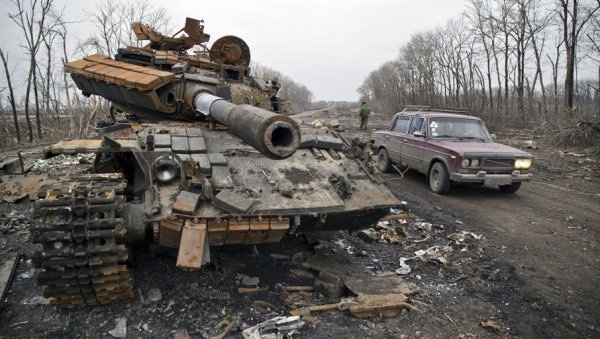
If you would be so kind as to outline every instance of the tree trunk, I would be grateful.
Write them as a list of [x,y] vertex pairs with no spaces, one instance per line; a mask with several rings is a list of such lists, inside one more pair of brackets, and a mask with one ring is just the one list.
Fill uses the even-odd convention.
[[32,56],[33,78],[33,84],[35,104],[35,111],[37,130],[38,139],[42,140],[41,120],[40,113],[39,100],[38,89],[37,78],[37,74],[36,70],[37,64],[36,60],[34,56]]
[[28,136],[29,142],[33,142],[33,129],[31,121],[29,114],[29,106],[31,87],[32,77],[32,73],[34,69],[30,62],[30,68],[28,76],[25,97],[25,113],[28,130],[29,135]]
[[2,49],[0,49],[0,56],[2,60],[4,68],[7,81],[7,85],[9,89],[9,99],[11,106],[16,134],[17,140],[20,144],[21,139],[19,123],[14,94],[12,83],[8,66],[7,56],[4,55]]

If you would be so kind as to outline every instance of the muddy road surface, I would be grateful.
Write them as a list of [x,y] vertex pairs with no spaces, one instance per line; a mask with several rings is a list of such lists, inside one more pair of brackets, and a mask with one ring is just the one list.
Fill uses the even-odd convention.
[[[488,253],[515,269],[515,292],[525,289],[529,298],[541,300],[535,303],[549,312],[549,318],[539,317],[538,325],[552,327],[557,336],[576,336],[598,327],[600,316],[600,296],[596,293],[600,279],[600,251],[598,247],[600,227],[600,199],[597,186],[580,184],[571,187],[566,183],[550,183],[538,177],[533,182],[524,184],[516,194],[503,194],[496,187],[466,185],[453,187],[449,195],[438,195],[430,192],[424,175],[409,171],[403,180],[391,180],[388,184],[399,198],[408,201],[416,213],[425,218],[433,211],[440,211],[459,220],[474,232],[485,235],[489,242]],[[386,179],[394,178],[398,175],[384,175]],[[520,306],[526,309],[532,306],[526,303]]]

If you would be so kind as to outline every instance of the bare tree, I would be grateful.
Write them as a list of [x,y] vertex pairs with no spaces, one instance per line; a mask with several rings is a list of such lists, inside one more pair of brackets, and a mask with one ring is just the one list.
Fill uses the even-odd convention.
[[31,87],[33,86],[35,106],[35,110],[37,133],[38,138],[42,139],[41,121],[39,103],[37,77],[37,61],[36,57],[42,41],[44,33],[45,22],[52,7],[53,0],[28,0],[28,8],[25,8],[25,0],[10,0],[16,8],[16,13],[9,14],[10,19],[19,26],[24,36],[26,45],[22,45],[29,56],[30,60],[25,96],[25,111],[29,135],[29,141],[33,142],[33,134],[29,112],[29,106]]
[[131,29],[131,23],[138,21],[143,22],[152,26],[158,30],[166,33],[170,19],[165,8],[161,7],[156,7],[148,0],[138,0],[130,1],[120,0],[118,1],[109,1],[99,2],[96,6],[95,10],[87,13],[89,20],[95,28],[95,32],[83,41],[79,43],[79,49],[85,54],[89,53],[91,49],[95,52],[112,56],[122,47],[126,45],[135,45],[139,44]]
[[6,80],[7,80],[7,84],[9,91],[9,101],[11,106],[16,134],[17,140],[19,142],[21,142],[21,138],[17,112],[15,100],[13,87],[11,77],[11,73],[8,66],[8,55],[5,55],[2,49],[0,47],[0,57],[2,61],[4,67]]
[[563,27],[563,38],[566,54],[565,96],[565,104],[571,111],[574,107],[574,96],[575,74],[576,55],[578,44],[581,34],[584,34],[588,23],[600,8],[600,1],[590,2],[575,0],[558,0],[558,6],[557,10]]
[[491,65],[492,59],[491,54],[495,53],[491,47],[495,38],[491,36],[487,26],[488,18],[490,9],[489,8],[489,2],[482,0],[470,0],[470,7],[467,16],[471,22],[473,30],[476,35],[477,39],[483,47],[485,53],[486,73],[488,85],[490,112],[494,112],[494,105],[492,83],[492,72]]

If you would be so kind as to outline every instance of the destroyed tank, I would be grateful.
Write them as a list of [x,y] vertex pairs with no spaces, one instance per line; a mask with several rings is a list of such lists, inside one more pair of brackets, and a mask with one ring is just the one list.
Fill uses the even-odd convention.
[[[167,37],[140,23],[132,24],[138,39],[151,41],[147,46],[120,49],[114,59],[97,53],[66,64],[65,69],[85,96],[98,95],[112,102],[112,113],[125,112],[136,119],[100,128],[93,138],[81,140],[63,140],[45,149],[47,157],[63,154],[97,153],[92,173],[71,176],[68,181],[41,190],[34,210],[43,221],[32,229],[32,241],[42,246],[34,253],[34,263],[40,270],[36,277],[52,304],[65,306],[106,304],[133,297],[132,283],[127,266],[129,245],[142,242],[156,243],[177,253],[176,266],[185,269],[199,269],[210,261],[210,247],[237,244],[260,244],[280,241],[287,233],[363,228],[374,223],[398,203],[389,190],[361,163],[362,150],[332,130],[306,128],[284,112],[288,106],[276,96],[279,86],[250,76],[250,50],[243,40],[234,36],[221,37],[209,49],[204,46],[209,40],[201,21],[188,18],[180,36]],[[194,46],[202,48],[199,52],[187,53]]]

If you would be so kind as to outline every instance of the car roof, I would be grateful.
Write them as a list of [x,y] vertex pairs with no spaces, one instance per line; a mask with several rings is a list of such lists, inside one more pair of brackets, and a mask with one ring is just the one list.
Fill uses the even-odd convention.
[[431,117],[438,117],[459,118],[463,118],[467,119],[480,120],[479,118],[472,116],[461,114],[449,113],[443,112],[421,111],[404,111],[396,113],[396,115],[403,116],[408,116]]

